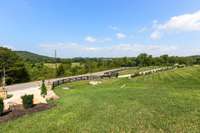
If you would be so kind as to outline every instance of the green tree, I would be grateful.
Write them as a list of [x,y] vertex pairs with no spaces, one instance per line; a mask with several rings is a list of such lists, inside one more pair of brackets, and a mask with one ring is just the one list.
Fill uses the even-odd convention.
[[0,96],[0,117],[2,114],[4,109],[4,105],[3,100]]
[[64,76],[65,72],[63,64],[60,64],[58,68],[57,69],[56,75],[59,76]]
[[5,67],[6,71],[6,83],[9,84],[24,82],[26,82],[30,80],[29,74],[28,73],[26,69],[23,61],[19,56],[14,53],[16,52],[10,51],[12,50],[6,48],[0,47],[0,75],[2,75],[2,68]]
[[45,97],[47,94],[47,89],[45,85],[45,80],[42,80],[41,92],[41,96]]

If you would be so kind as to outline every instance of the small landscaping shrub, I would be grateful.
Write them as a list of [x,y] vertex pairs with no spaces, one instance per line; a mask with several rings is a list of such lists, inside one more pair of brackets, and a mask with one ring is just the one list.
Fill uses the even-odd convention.
[[0,98],[0,117],[3,113],[4,107],[3,99],[1,98]]
[[23,105],[25,109],[33,107],[33,100],[34,96],[32,95],[25,95],[21,97],[23,102]]

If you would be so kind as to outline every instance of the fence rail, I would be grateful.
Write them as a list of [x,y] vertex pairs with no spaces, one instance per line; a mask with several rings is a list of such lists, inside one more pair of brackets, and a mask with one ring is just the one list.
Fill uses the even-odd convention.
[[125,69],[127,68],[121,68],[117,70],[112,70],[102,73],[104,74],[92,75],[85,75],[73,77],[69,77],[67,78],[61,79],[54,81],[53,81],[52,85],[52,89],[62,84],[73,82],[84,80],[97,80],[107,78],[117,77],[120,70],[121,71]]

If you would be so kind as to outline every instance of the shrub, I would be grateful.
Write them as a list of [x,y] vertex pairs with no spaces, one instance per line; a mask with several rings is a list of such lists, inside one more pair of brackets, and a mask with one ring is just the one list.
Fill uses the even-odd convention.
[[47,95],[47,90],[45,85],[45,81],[43,79],[42,81],[41,92],[41,96],[45,97],[43,96]]
[[35,96],[31,95],[25,95],[21,97],[22,99],[24,108],[27,108],[25,109],[33,107],[33,97]]
[[4,105],[3,100],[4,99],[0,98],[0,117],[2,114],[4,109]]

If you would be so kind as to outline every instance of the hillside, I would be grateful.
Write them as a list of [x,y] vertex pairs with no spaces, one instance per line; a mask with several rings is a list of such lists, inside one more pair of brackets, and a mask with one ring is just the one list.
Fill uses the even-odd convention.
[[[199,95],[200,91],[199,87],[200,81],[200,66],[188,67],[154,74],[130,79],[119,79],[101,80],[102,84],[94,86],[90,85],[87,81],[76,82],[63,85],[55,88],[55,92],[59,95],[60,99],[53,102],[57,105],[49,110],[35,114],[26,116],[10,122],[2,124],[0,127],[0,131],[5,132],[21,133],[34,132],[80,132],[84,131],[91,132],[160,132],[199,132],[200,126],[199,124],[200,120],[200,111],[199,101],[200,103]],[[62,89],[67,87],[71,90]]]
[[14,51],[17,55],[21,57],[24,61],[35,62],[53,62],[55,59],[52,57],[45,56],[36,54],[31,52],[23,51]]

